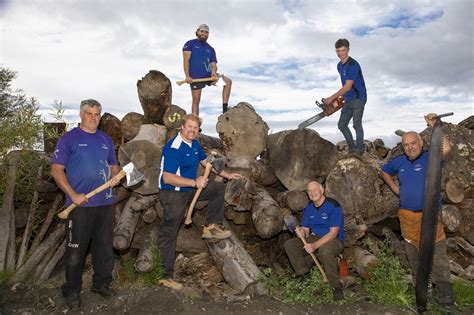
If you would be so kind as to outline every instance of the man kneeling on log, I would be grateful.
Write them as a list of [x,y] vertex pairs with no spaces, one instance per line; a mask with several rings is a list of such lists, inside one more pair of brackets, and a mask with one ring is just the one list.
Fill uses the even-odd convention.
[[[178,289],[182,285],[172,280],[174,271],[176,243],[178,232],[185,213],[186,207],[193,198],[197,189],[203,189],[197,200],[209,200],[207,216],[203,230],[202,237],[208,239],[224,239],[231,236],[231,232],[223,227],[225,183],[214,181],[209,182],[207,178],[203,176],[197,177],[199,163],[206,168],[206,155],[196,138],[202,121],[196,114],[190,114],[183,117],[180,131],[178,135],[167,142],[162,151],[161,164],[161,171],[159,179],[160,199],[164,209],[164,213],[158,234],[157,243],[161,256],[162,264],[165,270],[163,285]],[[223,171],[218,174],[226,179],[237,179],[243,177],[239,174]]]
[[[320,183],[313,181],[307,184],[307,191],[310,201],[303,211],[301,226],[297,227],[295,231],[298,237],[289,240],[284,243],[284,248],[289,258],[291,264],[297,275],[302,275],[309,272],[314,263],[309,254],[315,252],[327,276],[334,293],[334,300],[340,300],[344,299],[342,284],[339,277],[337,256],[343,251],[343,241],[345,237],[342,209],[338,202],[333,199],[324,196],[324,189]],[[308,241],[305,246],[300,238],[304,238]]]

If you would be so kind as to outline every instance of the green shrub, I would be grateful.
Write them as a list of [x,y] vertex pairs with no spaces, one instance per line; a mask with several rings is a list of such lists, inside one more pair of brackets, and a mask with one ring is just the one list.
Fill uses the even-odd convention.
[[161,263],[161,259],[159,250],[154,242],[153,242],[151,247],[153,259],[153,266],[151,271],[147,273],[140,273],[135,270],[134,263],[135,261],[132,259],[127,259],[122,261],[122,265],[125,274],[129,282],[136,283],[140,283],[148,287],[158,285],[160,279],[162,279],[164,273],[164,269]]

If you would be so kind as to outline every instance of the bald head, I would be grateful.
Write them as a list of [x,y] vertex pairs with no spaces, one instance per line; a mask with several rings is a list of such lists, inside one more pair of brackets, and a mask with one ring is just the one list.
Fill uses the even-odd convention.
[[417,132],[411,131],[406,133],[405,133],[402,138],[402,143],[405,154],[407,155],[410,160],[416,159],[422,152],[423,145],[423,141],[419,134]]

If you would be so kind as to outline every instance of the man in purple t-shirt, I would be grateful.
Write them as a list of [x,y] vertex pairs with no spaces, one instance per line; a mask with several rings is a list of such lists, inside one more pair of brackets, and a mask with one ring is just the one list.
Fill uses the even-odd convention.
[[[183,65],[186,78],[186,82],[190,84],[192,96],[192,113],[199,116],[199,107],[201,96],[201,90],[207,85],[211,85],[215,81],[199,82],[193,82],[193,79],[196,79],[212,77],[217,77],[217,60],[215,50],[207,42],[209,34],[209,27],[205,24],[201,24],[196,31],[196,37],[198,38],[187,41],[183,47]],[[223,113],[227,111],[230,95],[232,82],[230,78],[223,76],[224,85],[222,94],[223,102]]]
[[[91,291],[104,297],[109,297],[115,294],[114,290],[110,288],[114,261],[113,248],[113,225],[115,213],[115,201],[111,188],[87,199],[86,194],[106,182],[117,174],[120,169],[118,165],[112,141],[108,135],[97,129],[100,120],[101,104],[95,100],[89,99],[81,102],[80,109],[81,122],[79,127],[73,129],[62,136],[59,140],[51,159],[51,173],[57,184],[66,195],[66,206],[73,203],[78,206],[70,214],[66,222],[66,242],[65,264],[66,282],[61,288],[69,310],[76,310],[80,308],[81,302],[79,295],[81,291],[83,264],[90,243],[94,273]],[[113,179],[111,184],[115,185],[119,182]]]

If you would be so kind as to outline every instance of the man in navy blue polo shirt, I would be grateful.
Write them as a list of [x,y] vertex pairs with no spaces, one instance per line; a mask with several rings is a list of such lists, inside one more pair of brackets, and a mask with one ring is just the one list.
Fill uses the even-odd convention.
[[[402,140],[404,155],[398,156],[382,166],[381,176],[393,192],[400,197],[400,204],[399,217],[402,236],[405,240],[405,249],[410,262],[412,272],[413,280],[416,280],[416,271],[418,263],[418,251],[420,238],[422,214],[424,200],[425,182],[427,173],[429,152],[423,150],[423,141],[418,133],[412,131],[404,134]],[[450,268],[447,254],[446,237],[442,222],[438,220],[436,236],[436,243],[433,261],[432,278],[435,285],[439,303],[449,310],[453,307],[453,297],[452,286],[450,278]],[[443,157],[446,157],[450,151],[451,147],[447,137],[443,137]],[[425,118],[426,122],[432,127],[434,126],[434,118],[435,114],[428,114]],[[399,185],[391,177],[397,175]]]
[[289,258],[291,264],[296,274],[301,275],[308,273],[313,264],[309,254],[315,252],[322,265],[331,286],[333,288],[335,301],[344,299],[342,285],[339,278],[337,256],[342,252],[345,235],[342,209],[339,203],[335,200],[324,196],[324,189],[320,183],[313,181],[307,184],[307,191],[310,201],[304,210],[301,222],[301,226],[296,228],[296,234],[300,237],[305,237],[308,243],[305,246],[299,238],[294,238],[290,239],[284,243],[284,248]]
[[[336,67],[341,77],[342,88],[332,95],[324,99],[325,104],[332,104],[339,96],[343,96],[345,100],[338,123],[338,127],[342,133],[347,143],[350,154],[362,155],[364,151],[364,133],[362,125],[362,120],[364,109],[367,99],[367,95],[365,83],[361,68],[359,64],[356,60],[349,56],[350,45],[348,39],[340,39],[335,42],[336,53],[340,60]],[[348,126],[351,119],[353,120],[353,126],[356,132],[356,140],[355,143],[352,134]]]
[[[106,182],[120,171],[111,138],[97,128],[100,121],[101,104],[94,99],[81,101],[80,108],[81,125],[69,131],[59,139],[51,159],[51,174],[60,188],[66,195],[66,207],[73,203],[79,206],[70,213],[66,223],[67,234],[66,239],[65,265],[66,283],[61,287],[69,310],[79,309],[81,304],[79,294],[81,290],[84,259],[90,243],[94,273],[91,291],[104,297],[109,297],[116,294],[110,287],[114,262],[113,247],[113,226],[115,214],[115,199],[111,188],[103,191],[88,199],[85,195]],[[112,178],[112,184],[115,185],[119,182]]]
[[[159,179],[160,199],[164,209],[164,213],[158,234],[157,242],[165,272],[163,284],[172,288],[180,288],[179,284],[172,280],[174,271],[176,241],[179,229],[188,204],[192,199],[198,187],[203,189],[197,201],[208,200],[208,210],[202,235],[206,239],[224,239],[231,236],[231,232],[223,226],[224,202],[225,183],[214,181],[209,182],[207,178],[201,176],[197,177],[199,162],[204,168],[206,164],[206,156],[200,144],[196,139],[201,122],[200,118],[194,114],[190,114],[183,117],[181,129],[178,135],[167,142],[162,151],[161,166],[161,171]],[[223,171],[218,175],[228,179],[237,179],[243,177],[239,174]]]
[[[193,113],[199,116],[199,107],[201,96],[201,91],[205,86],[213,84],[213,81],[203,82],[197,82],[193,83],[193,79],[213,77],[217,77],[217,60],[215,50],[207,42],[209,34],[209,27],[205,24],[201,24],[196,31],[196,39],[193,39],[186,42],[183,48],[183,64],[186,82],[190,84],[192,97],[192,113]],[[223,112],[226,112],[228,108],[228,103],[230,96],[232,82],[230,78],[223,76],[224,85],[222,94],[223,104]]]

